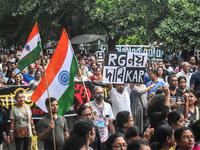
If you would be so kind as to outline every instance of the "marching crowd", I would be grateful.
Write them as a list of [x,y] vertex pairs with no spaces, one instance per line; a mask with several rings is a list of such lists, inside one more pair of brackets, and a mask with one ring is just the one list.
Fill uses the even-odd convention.
[[[196,62],[196,58],[192,55],[187,62],[179,58],[179,64],[175,67],[171,64],[170,60],[166,58],[162,61],[156,62],[152,64],[147,61],[146,68],[146,73],[143,84],[106,84],[110,93],[110,100],[104,101],[105,94],[104,90],[101,86],[97,86],[93,89],[92,94],[94,98],[91,102],[80,106],[77,111],[77,119],[74,123],[73,129],[70,134],[64,117],[57,114],[58,109],[58,104],[56,98],[50,97],[50,103],[47,97],[45,104],[48,112],[39,122],[35,127],[31,114],[30,107],[24,104],[24,98],[23,93],[16,93],[15,99],[17,103],[12,109],[10,113],[10,118],[5,117],[7,116],[2,106],[3,101],[0,101],[0,138],[1,150],[4,142],[9,143],[15,141],[17,150],[27,150],[29,145],[31,135],[38,135],[39,140],[44,141],[44,150],[53,150],[55,145],[57,150],[113,150],[117,149],[130,150],[176,150],[196,150],[200,149],[200,122],[199,118],[200,112],[200,71],[198,66],[200,66],[200,61]],[[44,55],[44,62],[41,55],[34,63],[29,65],[27,69],[20,71],[17,66],[18,58],[15,54],[6,54],[1,51],[0,64],[0,86],[29,85],[38,85],[51,58],[50,54]],[[80,81],[85,81],[102,82],[103,78],[103,74],[104,62],[98,63],[95,57],[89,55],[76,53],[76,55],[80,69],[74,79],[75,82]],[[50,105],[51,105],[53,121],[51,121]],[[10,127],[7,122],[9,118],[11,120]],[[19,132],[22,132],[27,135],[25,136]],[[52,139],[55,134],[55,141]]]

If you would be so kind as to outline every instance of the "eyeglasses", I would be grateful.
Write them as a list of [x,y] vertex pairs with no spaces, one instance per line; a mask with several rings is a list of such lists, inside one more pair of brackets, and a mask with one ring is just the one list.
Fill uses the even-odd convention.
[[128,145],[129,144],[125,144],[121,145],[111,146],[118,149],[124,147],[125,149]]
[[194,136],[192,134],[191,136],[186,136],[182,138],[184,139],[194,139]]
[[99,93],[94,93],[97,95],[104,94],[104,92],[97,92]]

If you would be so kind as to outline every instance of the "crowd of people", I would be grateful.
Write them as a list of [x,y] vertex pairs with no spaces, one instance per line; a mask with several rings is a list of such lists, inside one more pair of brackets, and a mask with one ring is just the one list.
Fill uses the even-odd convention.
[[[32,119],[30,107],[24,104],[24,98],[23,93],[17,93],[15,99],[17,103],[12,109],[10,113],[10,118],[5,117],[7,116],[2,106],[2,101],[0,101],[0,141],[2,148],[5,141],[8,143],[15,141],[17,150],[27,150],[30,140],[31,135],[38,135],[40,141],[44,141],[44,150],[53,150],[55,145],[57,150],[113,150],[117,149],[130,150],[176,150],[196,150],[200,149],[200,83],[200,61],[196,61],[195,57],[191,56],[189,61],[179,60],[179,65],[173,68],[171,62],[167,58],[162,61],[156,62],[152,64],[147,61],[146,68],[146,74],[144,79],[144,83],[118,84],[107,84],[110,96],[108,101],[104,101],[105,95],[104,89],[100,86],[96,86],[92,92],[93,99],[90,102],[80,106],[77,110],[77,117],[74,123],[73,129],[70,133],[67,125],[67,121],[64,117],[57,114],[58,110],[58,104],[55,98],[46,99],[45,104],[48,112],[35,126]],[[50,54],[45,56],[43,62],[41,55],[37,60],[21,72],[17,67],[18,57],[13,54],[10,55],[2,53],[0,59],[0,86],[31,85],[38,85],[51,58]],[[74,79],[75,82],[81,81],[102,82],[103,78],[103,74],[104,62],[99,63],[94,56],[76,53],[76,57],[79,65],[79,70]],[[28,129],[28,136],[24,138],[18,137],[17,129],[26,126]],[[8,118],[11,119],[10,128],[7,122]],[[50,106],[51,104],[53,121],[51,119]],[[52,138],[55,134],[55,140]],[[4,136],[6,133],[7,137]]]

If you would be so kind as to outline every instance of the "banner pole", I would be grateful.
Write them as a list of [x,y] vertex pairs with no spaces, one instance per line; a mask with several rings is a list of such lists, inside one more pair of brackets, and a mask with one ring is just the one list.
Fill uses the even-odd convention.
[[88,98],[89,106],[90,106],[92,110],[92,114],[95,121],[95,117],[93,113],[93,109],[91,105],[90,101],[86,87],[83,79],[82,74],[80,70],[80,67],[79,70],[81,77],[84,88],[86,92],[87,100]]
[[[43,52],[42,53],[43,67],[44,71],[46,84],[48,97],[49,101],[50,112],[51,116],[51,121],[53,121],[52,110],[50,98],[49,93],[48,84],[47,79],[45,66],[44,61],[45,63]],[[54,150],[56,150],[56,146],[55,137],[54,127],[52,130],[53,134],[54,148]]]

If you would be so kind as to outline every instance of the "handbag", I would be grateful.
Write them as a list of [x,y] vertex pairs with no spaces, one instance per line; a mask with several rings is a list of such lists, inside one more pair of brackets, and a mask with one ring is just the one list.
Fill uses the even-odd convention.
[[[29,126],[27,125],[27,126],[16,129],[15,130],[15,134],[18,139],[20,139],[28,137],[30,134],[29,130]],[[27,116],[27,124],[30,124],[29,123],[29,119],[27,111],[26,110],[26,106],[25,108],[25,112]]]

